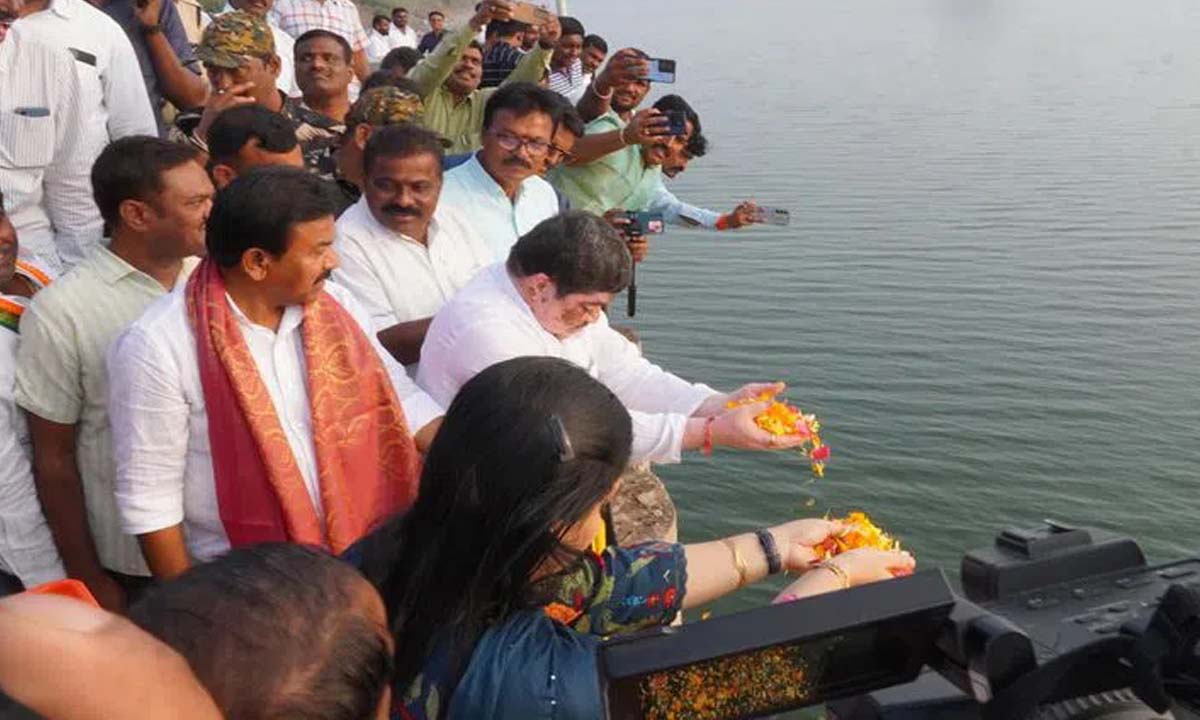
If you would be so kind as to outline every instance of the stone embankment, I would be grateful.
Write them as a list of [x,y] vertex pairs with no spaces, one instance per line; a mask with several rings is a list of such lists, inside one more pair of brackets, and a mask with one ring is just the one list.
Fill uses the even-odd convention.
[[630,468],[621,478],[621,485],[611,505],[613,523],[617,536],[617,543],[624,546],[651,541],[678,542],[677,514],[675,506],[663,483],[647,464]]

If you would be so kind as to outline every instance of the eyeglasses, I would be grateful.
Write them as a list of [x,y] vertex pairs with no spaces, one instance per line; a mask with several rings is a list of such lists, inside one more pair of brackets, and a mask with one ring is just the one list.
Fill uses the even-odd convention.
[[547,159],[552,164],[558,164],[572,160],[576,156],[572,153],[550,144]]
[[553,147],[550,143],[539,140],[529,140],[504,131],[491,131],[491,135],[495,138],[499,146],[507,152],[516,152],[523,147],[528,149],[530,154],[536,156],[545,156]]

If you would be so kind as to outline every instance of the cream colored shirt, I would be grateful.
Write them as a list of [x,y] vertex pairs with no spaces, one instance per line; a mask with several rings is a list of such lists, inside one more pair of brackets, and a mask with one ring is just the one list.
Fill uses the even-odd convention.
[[[84,491],[90,527],[103,567],[130,575],[148,575],[136,538],[123,532],[114,496],[115,471],[108,408],[109,390],[106,355],[110,345],[152,302],[168,292],[157,281],[133,267],[101,245],[59,281],[38,292],[21,321],[22,342],[18,354],[15,395],[16,403],[29,412],[51,422],[77,426],[77,464]],[[176,284],[182,283],[198,261],[189,258]]]
[[[31,467],[31,455],[25,418],[13,401],[14,374],[21,335],[5,327],[0,327],[0,570],[17,576],[27,588],[66,577],[63,566],[37,497]],[[26,297],[0,296],[9,301],[24,306],[29,303]]]

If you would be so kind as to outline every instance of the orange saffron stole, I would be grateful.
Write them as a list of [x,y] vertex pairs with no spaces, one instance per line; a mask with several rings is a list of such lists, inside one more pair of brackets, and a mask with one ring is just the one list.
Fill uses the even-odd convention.
[[189,319],[196,338],[201,381],[205,397],[216,488],[221,519],[233,547],[262,542],[283,541],[323,546],[339,554],[389,515],[408,509],[416,497],[420,459],[386,368],[354,318],[326,292],[305,307],[301,332],[307,370],[307,383],[324,521],[318,517],[272,402],[227,299],[225,285],[214,262],[206,259],[195,269],[186,288]]

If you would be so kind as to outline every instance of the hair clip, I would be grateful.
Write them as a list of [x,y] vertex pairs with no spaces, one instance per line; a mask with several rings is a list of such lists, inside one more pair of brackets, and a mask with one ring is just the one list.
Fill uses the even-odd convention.
[[547,422],[550,427],[551,433],[555,440],[556,448],[560,462],[567,462],[575,458],[575,452],[569,435],[561,418],[557,414],[549,415]]

